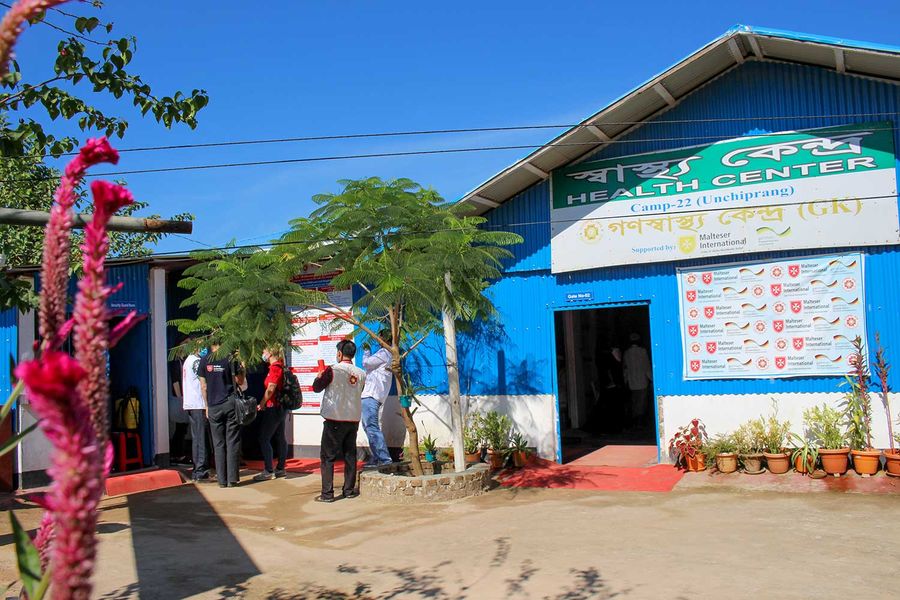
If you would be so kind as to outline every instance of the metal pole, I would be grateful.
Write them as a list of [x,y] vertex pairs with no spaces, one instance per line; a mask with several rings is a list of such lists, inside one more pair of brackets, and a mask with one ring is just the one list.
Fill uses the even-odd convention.
[[[110,219],[107,229],[111,231],[128,232],[147,232],[173,234],[171,233],[188,234],[192,233],[192,221],[177,221],[136,217],[114,216]],[[4,208],[0,208],[0,224],[7,225],[32,226],[45,226],[49,219],[49,212]],[[73,219],[75,228],[82,228],[92,220],[92,214],[75,214]]]
[[[462,413],[459,378],[456,338],[456,332],[454,315],[445,307],[442,312],[444,332],[448,379],[448,388],[451,412],[452,440],[454,451],[454,465],[456,473],[465,471],[465,455],[463,437],[463,431],[465,424]],[[447,295],[452,295],[452,285],[449,271],[444,277]]]

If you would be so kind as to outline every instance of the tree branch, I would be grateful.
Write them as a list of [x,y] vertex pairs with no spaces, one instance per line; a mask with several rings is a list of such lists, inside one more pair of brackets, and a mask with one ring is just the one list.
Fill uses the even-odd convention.
[[7,105],[14,99],[22,96],[29,91],[39,88],[54,82],[68,79],[64,76],[58,76],[35,85],[29,85],[18,92],[9,94],[5,97],[0,97],[0,107]]
[[425,335],[417,341],[407,350],[401,355],[401,359],[405,359],[411,352],[428,338],[428,335]]

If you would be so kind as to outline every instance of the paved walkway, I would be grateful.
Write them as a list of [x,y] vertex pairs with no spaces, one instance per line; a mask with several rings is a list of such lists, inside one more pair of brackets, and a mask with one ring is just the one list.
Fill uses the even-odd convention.
[[[214,485],[191,485],[105,500],[101,517],[101,548],[96,598],[205,598],[348,599],[427,598],[435,600],[514,598],[585,600],[589,598],[681,599],[724,598],[900,598],[893,560],[900,540],[900,499],[895,494],[795,493],[752,491],[716,485],[677,487],[671,494],[499,488],[482,497],[454,503],[409,507],[376,505],[361,498],[325,505],[312,502],[319,481],[315,475],[296,473],[285,479],[221,489]],[[13,578],[14,566],[7,520],[0,520],[0,582]],[[17,512],[28,527],[36,526],[40,513],[31,507]]]

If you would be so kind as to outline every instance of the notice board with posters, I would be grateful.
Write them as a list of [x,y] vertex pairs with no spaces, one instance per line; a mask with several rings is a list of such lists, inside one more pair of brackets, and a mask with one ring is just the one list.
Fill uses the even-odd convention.
[[[290,351],[288,359],[291,372],[297,377],[303,394],[303,406],[294,414],[320,414],[322,394],[313,392],[312,384],[318,373],[318,364],[321,359],[326,366],[336,363],[337,342],[352,336],[353,326],[331,314],[337,311],[333,306],[348,314],[352,312],[352,290],[336,290],[331,285],[331,280],[335,274],[304,274],[296,278],[297,283],[307,289],[313,289],[326,293],[330,306],[303,309],[291,308],[292,319],[295,329],[290,342]],[[326,307],[330,313],[321,309]]]
[[892,122],[878,122],[810,130],[770,133],[727,140],[706,145],[577,164],[553,171],[551,178],[551,270],[555,273],[615,265],[670,261],[753,252],[893,244],[899,242],[895,149]]
[[706,379],[841,376],[848,372],[852,340],[858,336],[866,339],[865,307],[862,253],[841,254],[761,263],[748,263],[678,270],[680,322],[684,358],[683,375],[688,380]]

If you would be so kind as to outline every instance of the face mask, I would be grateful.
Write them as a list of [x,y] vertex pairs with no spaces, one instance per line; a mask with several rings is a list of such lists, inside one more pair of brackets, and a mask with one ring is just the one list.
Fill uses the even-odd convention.
[[199,355],[202,359],[202,357],[206,357],[208,355],[209,351],[207,348],[204,348],[199,351]]
[[268,352],[264,352],[262,355],[262,358],[264,362],[268,362],[270,360],[271,356]]

